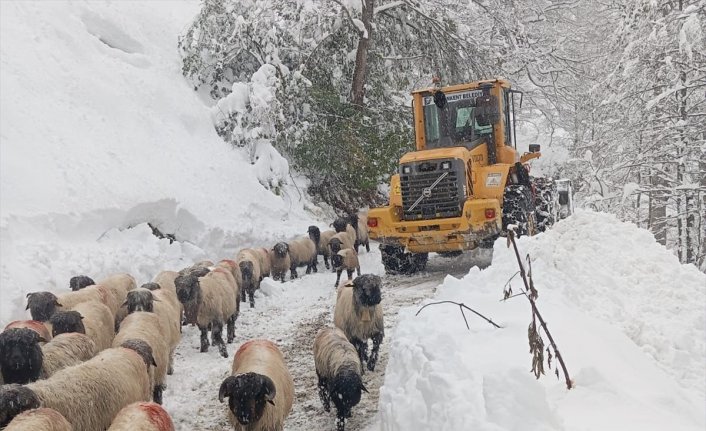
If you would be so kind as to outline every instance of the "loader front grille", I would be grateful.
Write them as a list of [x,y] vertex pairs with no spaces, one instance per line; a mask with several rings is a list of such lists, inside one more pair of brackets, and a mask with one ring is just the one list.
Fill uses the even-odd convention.
[[[403,208],[403,219],[407,221],[457,217],[461,215],[465,198],[464,194],[464,183],[465,179],[463,162],[459,160],[448,159],[444,160],[435,160],[407,163],[400,166],[400,178]],[[443,166],[450,166],[444,170]]]

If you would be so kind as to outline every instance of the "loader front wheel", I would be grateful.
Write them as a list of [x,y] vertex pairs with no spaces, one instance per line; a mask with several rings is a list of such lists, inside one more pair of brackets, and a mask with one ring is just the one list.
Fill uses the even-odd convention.
[[502,223],[503,231],[507,231],[508,225],[516,225],[516,236],[533,236],[536,232],[536,219],[534,203],[530,188],[524,185],[509,185],[504,189]]
[[382,245],[381,243],[380,248],[383,264],[387,274],[403,274],[410,275],[416,272],[422,271],[425,269],[428,259],[428,253],[415,253],[405,252],[401,246],[391,245]]

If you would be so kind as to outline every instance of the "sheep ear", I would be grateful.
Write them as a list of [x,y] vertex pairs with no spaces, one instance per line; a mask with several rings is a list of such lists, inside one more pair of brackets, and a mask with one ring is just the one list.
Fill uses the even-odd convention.
[[276,393],[276,388],[273,382],[269,377],[265,376],[261,376],[261,381],[264,386],[264,396],[266,401],[273,405],[274,405],[274,400]]
[[367,393],[369,393],[369,392],[366,387],[362,384],[361,385],[361,390]]
[[43,336],[39,335],[38,334],[38,338],[39,342],[47,342],[47,341]]
[[121,307],[126,307],[128,306],[128,302],[127,299],[122,303]]
[[62,304],[57,301],[59,300],[55,300],[54,303],[54,305],[59,307],[63,307],[63,305]]
[[152,365],[156,367],[157,367],[157,364],[153,355],[151,353],[149,358],[150,360]]
[[31,293],[27,293],[26,295],[26,299],[27,297],[28,299],[36,293],[32,292]]
[[219,402],[223,403],[225,397],[230,397],[230,393],[231,393],[236,380],[234,376],[228,376],[222,383],[220,387],[218,396]]

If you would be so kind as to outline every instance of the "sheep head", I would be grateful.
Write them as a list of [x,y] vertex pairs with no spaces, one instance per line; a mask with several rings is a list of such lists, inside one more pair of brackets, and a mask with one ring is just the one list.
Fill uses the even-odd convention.
[[254,267],[252,262],[248,260],[244,260],[239,263],[240,273],[241,271],[243,281],[245,285],[249,285],[253,279]]
[[256,423],[263,416],[266,403],[274,404],[274,398],[276,394],[276,389],[273,381],[267,376],[251,372],[234,376],[230,376],[223,381],[219,391],[219,401],[223,402],[225,397],[228,397],[229,408],[241,425],[245,426],[252,423]]
[[127,307],[128,315],[136,311],[153,312],[154,310],[154,301],[158,301],[153,296],[151,290],[140,288],[129,291],[125,302],[123,305]]
[[142,358],[149,371],[150,366],[157,366],[155,359],[154,359],[152,347],[146,342],[144,340],[136,339],[127,339],[119,346],[135,351]]
[[329,242],[329,246],[331,250],[332,256],[334,256],[341,250],[342,246],[342,242],[337,238],[332,238]]
[[364,274],[359,276],[353,280],[353,293],[356,303],[357,303],[363,306],[375,306],[381,302],[381,280],[379,276],[372,274]]
[[368,392],[364,385],[359,371],[343,367],[329,383],[329,389],[330,397],[340,415],[348,417],[352,408],[360,402],[362,391]]
[[40,374],[43,360],[43,353],[38,343],[44,340],[39,334],[28,328],[10,328],[0,334],[0,369],[5,383],[16,383],[23,384],[38,380]]
[[334,230],[338,233],[347,231],[346,230],[346,226],[348,222],[345,218],[339,217],[333,223]]
[[181,275],[175,278],[175,284],[177,296],[181,303],[187,303],[197,299],[200,288],[198,278],[194,273],[187,275]]
[[83,275],[79,275],[71,278],[69,282],[69,286],[72,291],[77,291],[82,289],[88,286],[94,285],[96,284],[93,279],[87,276]]
[[354,229],[358,230],[359,216],[357,213],[350,213],[348,217],[349,222]]
[[0,386],[0,428],[5,427],[14,417],[27,410],[35,409],[40,407],[40,401],[36,394],[30,389],[25,386],[17,384],[8,384]]
[[51,317],[50,322],[52,325],[52,336],[55,337],[60,334],[74,332],[84,334],[86,333],[84,325],[82,321],[83,317],[78,311],[58,311]]
[[56,311],[56,307],[61,307],[57,297],[53,293],[44,291],[46,292],[35,292],[26,294],[27,302],[26,310],[29,310],[33,320],[41,321],[43,322],[49,320]]
[[335,268],[339,268],[343,266],[343,262],[344,256],[339,253],[336,253],[331,256],[332,263]]
[[273,248],[274,253],[277,257],[282,258],[286,257],[286,256],[289,251],[289,246],[287,243],[283,242],[278,242]]
[[320,238],[321,234],[320,230],[317,226],[313,226],[313,225],[308,227],[308,234],[310,239],[318,246],[320,242]]

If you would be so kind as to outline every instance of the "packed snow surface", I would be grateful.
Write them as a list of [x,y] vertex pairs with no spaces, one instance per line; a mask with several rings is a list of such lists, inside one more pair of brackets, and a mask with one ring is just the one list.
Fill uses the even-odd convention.
[[[650,233],[605,214],[580,211],[546,233],[517,241],[522,258],[531,257],[533,279],[539,292],[538,307],[559,347],[575,386],[567,391],[561,370],[558,379],[554,375],[556,360],[539,381],[532,375],[527,335],[531,314],[529,302],[521,296],[502,302],[504,284],[519,270],[515,255],[502,239],[496,242],[492,266],[482,271],[474,268],[460,280],[449,275],[432,301],[451,300],[464,303],[504,327],[499,330],[467,311],[470,330],[466,328],[457,306],[448,304],[429,306],[415,317],[418,307],[403,309],[391,338],[390,356],[383,387],[380,392],[379,423],[371,429],[396,430],[424,429],[445,430],[703,430],[706,425],[705,391],[706,387],[706,276],[691,265],[681,265],[672,253],[656,243]],[[514,293],[519,293],[523,285],[518,275],[510,282]]]

